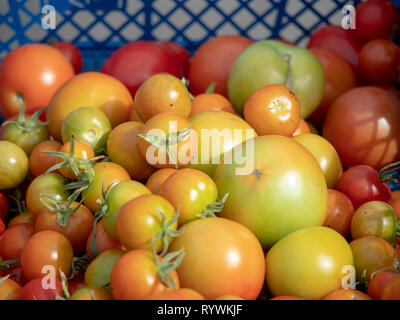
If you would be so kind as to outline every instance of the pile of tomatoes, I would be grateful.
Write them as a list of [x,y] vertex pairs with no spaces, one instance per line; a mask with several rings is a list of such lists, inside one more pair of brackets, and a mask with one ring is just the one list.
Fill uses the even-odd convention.
[[0,112],[5,120],[0,131],[0,300],[89,300],[270,299],[385,300],[400,299],[400,278],[399,247],[400,191],[394,191],[399,184],[400,136],[400,95],[396,88],[400,81],[400,49],[390,38],[400,18],[397,9],[389,0],[369,0],[356,7],[356,30],[346,30],[333,26],[325,26],[312,35],[307,50],[280,39],[255,42],[243,36],[218,36],[204,43],[192,56],[180,45],[169,42],[140,41],[122,46],[107,59],[100,72],[82,72],[82,57],[79,49],[70,43],[28,44],[14,50],[0,63]]

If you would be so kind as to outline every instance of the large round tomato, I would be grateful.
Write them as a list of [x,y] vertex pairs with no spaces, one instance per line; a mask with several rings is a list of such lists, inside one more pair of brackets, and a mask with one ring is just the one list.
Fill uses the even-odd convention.
[[83,60],[82,55],[78,47],[73,44],[73,43],[61,41],[57,41],[59,42],[52,43],[51,46],[58,49],[72,65],[75,72],[77,74],[81,72],[83,64]]
[[40,108],[47,107],[51,98],[58,88],[68,80],[74,76],[74,70],[68,60],[56,49],[44,44],[26,44],[10,52],[2,62],[0,68],[0,113],[4,118],[8,118],[19,113],[19,104],[16,96],[19,95],[23,98],[26,112],[31,114]]
[[286,235],[296,230],[307,227],[322,225],[325,219],[327,204],[327,188],[324,176],[315,158],[300,144],[291,138],[280,136],[263,136],[250,140],[234,148],[233,164],[228,163],[219,165],[215,173],[214,179],[217,185],[220,198],[229,192],[228,198],[220,215],[243,224],[253,231],[263,246],[267,248]]
[[61,129],[63,120],[73,111],[82,107],[89,107],[98,108],[105,113],[113,127],[121,123],[128,121],[133,103],[132,97],[126,87],[118,80],[108,75],[97,72],[88,72],[77,75],[58,89],[56,93],[52,96],[47,113],[47,121],[51,121],[48,126],[49,133],[57,140],[61,141]]
[[15,144],[8,141],[0,141],[0,190],[10,189],[15,187],[19,185],[24,179],[28,171],[28,167],[29,163],[28,158],[23,149]]
[[353,266],[354,262],[351,249],[345,239],[337,232],[329,228],[318,226],[299,230],[294,232],[283,238],[272,247],[268,252],[266,258],[266,279],[268,287],[274,296],[288,295],[293,296],[302,297],[306,299],[321,299],[329,293],[342,287],[342,280],[345,275],[342,271],[343,267],[348,266]]
[[227,83],[231,67],[236,59],[244,49],[254,42],[247,37],[235,35],[225,35],[212,38],[199,47],[192,59],[189,70],[189,83],[191,91],[194,95],[197,95],[205,92],[209,85],[213,82],[217,84],[214,92],[227,96]]
[[160,41],[162,42],[158,42],[158,45],[168,50],[170,54],[176,58],[180,63],[181,67],[181,71],[180,72],[181,76],[186,76],[187,75],[190,61],[190,55],[186,48],[181,45],[175,42],[169,41]]
[[400,159],[400,102],[392,95],[383,89],[374,87],[360,87],[351,90],[340,96],[331,106],[326,117],[323,127],[323,136],[330,141],[337,151],[345,167],[363,164],[369,165],[377,169],[392,162]]
[[181,286],[195,290],[207,299],[215,299],[224,295],[235,295],[247,299],[256,299],[260,292],[264,281],[265,264],[263,250],[253,233],[242,225],[230,220],[215,217],[194,220],[185,225],[183,234],[173,239],[169,251],[176,251],[184,248],[185,255],[177,270]]

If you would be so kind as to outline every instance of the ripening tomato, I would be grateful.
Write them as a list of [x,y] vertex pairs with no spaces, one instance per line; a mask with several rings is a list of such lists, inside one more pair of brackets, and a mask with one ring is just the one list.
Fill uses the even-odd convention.
[[21,291],[21,287],[18,283],[13,280],[9,278],[0,278],[0,300],[18,300],[20,299]]
[[47,121],[51,121],[48,126],[49,134],[59,141],[62,141],[61,132],[63,120],[73,111],[82,107],[88,107],[97,108],[104,112],[113,127],[121,123],[128,121],[133,103],[132,97],[127,89],[121,82],[114,78],[105,74],[97,72],[87,72],[78,75],[67,82],[52,96],[47,113]]
[[85,285],[76,290],[70,297],[68,300],[112,300],[112,297],[108,290],[104,288],[99,286]]
[[57,158],[55,156],[43,153],[43,151],[55,151],[55,152],[59,151],[62,146],[60,142],[53,140],[46,140],[37,145],[33,150],[30,156],[29,161],[29,171],[34,178],[38,177],[38,176],[43,174],[51,167],[56,164]]
[[203,93],[203,94],[196,95],[192,101],[192,106],[190,115],[191,117],[202,112],[209,111],[224,111],[236,114],[236,112],[231,103],[226,97],[220,94],[216,93]]
[[16,225],[21,224],[29,224],[34,225],[34,224],[36,217],[33,215],[29,213],[21,213],[10,220],[7,227],[9,228]]
[[83,61],[82,55],[78,47],[76,46],[72,43],[70,42],[58,41],[56,42],[51,44],[51,46],[59,50],[64,56],[71,64],[73,67],[74,71],[76,74],[80,73],[82,69]]
[[46,279],[42,274],[39,278],[33,279],[25,284],[22,289],[19,300],[56,300],[57,296],[59,297],[63,297],[62,285],[60,280],[56,279],[52,284],[50,279]]
[[325,220],[324,225],[336,231],[345,237],[350,233],[351,220],[354,212],[354,208],[348,197],[344,194],[336,190],[328,189],[328,204],[326,216]]
[[209,85],[213,82],[217,84],[214,92],[224,95],[227,98],[227,82],[232,65],[236,59],[244,49],[251,45],[253,41],[247,37],[235,35],[223,35],[211,39],[202,44],[195,53],[192,59],[189,70],[189,83],[191,91],[194,95],[197,95],[205,92]]
[[12,189],[18,186],[24,179],[28,171],[28,167],[29,163],[28,158],[22,148],[15,144],[8,141],[0,141],[0,190]]
[[110,134],[107,141],[107,152],[112,162],[117,163],[127,170],[132,179],[143,180],[147,179],[155,169],[150,165],[146,161],[140,154],[138,145],[140,138],[137,136],[144,125],[143,123],[135,121],[129,121],[118,126],[113,129]]
[[161,73],[152,76],[141,85],[137,91],[134,100],[135,110],[139,116],[143,121],[147,121],[155,115],[165,112],[170,112],[186,118],[190,115],[192,103],[189,92],[184,83],[179,79],[172,75],[165,73]]
[[149,300],[205,300],[203,296],[197,292],[191,289],[183,288],[184,289],[172,290],[174,289],[164,290],[166,291],[151,296],[146,299]]
[[114,185],[122,181],[130,180],[130,177],[127,171],[122,167],[117,164],[110,162],[99,162],[94,165],[94,176],[93,180],[87,189],[84,190],[82,194],[84,204],[93,212],[96,212],[100,207],[96,200],[104,201],[102,193],[103,184],[105,191],[111,185],[116,186]]
[[258,135],[269,135],[273,134],[286,136],[290,137],[298,127],[300,119],[300,102],[296,96],[287,86],[276,84],[262,87],[254,92],[247,100],[244,106],[244,118],[256,131]]
[[294,131],[292,135],[293,137],[296,136],[304,134],[311,133],[311,130],[309,126],[305,120],[301,119],[300,118],[299,124],[295,131]]
[[397,276],[397,277],[389,281],[384,288],[382,293],[381,300],[400,300],[400,276]]
[[368,295],[361,291],[353,289],[339,289],[334,291],[333,291],[323,298],[323,300],[371,300],[371,299]]
[[[152,253],[147,250],[132,250],[127,253],[118,259],[112,270],[110,278],[110,284],[112,296],[117,300],[142,300],[156,294],[160,293],[168,289],[161,282],[159,278],[157,268]],[[179,281],[178,276],[175,270],[173,270],[170,275],[176,287],[179,288]],[[161,261],[160,257],[157,258]]]
[[[96,228],[96,232],[94,238],[94,239],[98,253],[102,253],[103,251],[110,250],[118,250],[122,249],[122,246],[119,240],[114,239],[110,237],[106,231],[105,232],[103,221],[104,223],[104,218],[97,223]],[[91,241],[93,235],[91,231],[87,240],[86,245],[86,253],[89,255],[94,257],[94,255],[91,249]]]
[[330,228],[318,226],[302,229],[294,232],[281,239],[268,252],[266,258],[266,280],[269,289],[274,296],[288,295],[293,296],[302,297],[306,299],[321,299],[329,293],[335,290],[340,289],[343,276],[342,269],[345,266],[354,266],[354,261],[351,249],[345,239],[338,233]]
[[8,228],[0,237],[0,256],[5,260],[19,259],[22,250],[26,242],[34,233],[34,229],[33,225],[29,224],[20,224]]
[[388,202],[392,207],[395,211],[397,216],[397,219],[400,220],[400,190],[396,190],[391,192],[391,197],[389,201]]
[[207,210],[207,206],[217,201],[218,197],[218,190],[214,181],[206,174],[199,170],[189,168],[185,168],[179,170],[170,176],[163,184],[160,189],[158,194],[168,200],[179,213],[178,224],[180,226],[199,217],[198,215],[203,213]]
[[154,194],[158,194],[160,189],[162,185],[170,176],[176,172],[177,172],[177,170],[173,168],[164,168],[156,171],[149,177],[146,183],[146,187]]
[[392,95],[383,89],[374,87],[359,87],[346,92],[341,95],[330,107],[323,126],[323,136],[330,141],[337,151],[344,166],[347,167],[363,164],[379,169],[384,166],[400,159],[400,102]]
[[8,118],[19,113],[19,103],[15,96],[19,95],[23,98],[26,112],[31,114],[43,107],[47,107],[51,98],[58,88],[75,75],[72,67],[68,60],[56,49],[44,44],[26,44],[10,52],[2,62],[0,70],[0,113],[4,118]]
[[169,41],[160,41],[162,42],[158,42],[158,45],[168,50],[172,56],[173,56],[180,62],[181,68],[180,75],[182,76],[186,76],[188,71],[189,65],[190,54],[189,53],[183,46],[175,42]]
[[384,269],[387,269],[391,271],[384,271],[382,270],[377,272],[373,274],[368,284],[368,290],[367,292],[370,297],[375,300],[381,300],[382,294],[385,287],[388,282],[397,277],[399,277],[400,273],[399,271],[392,267],[389,267]]
[[[143,249],[152,251],[152,241],[155,236],[161,232],[163,217],[161,213],[164,215],[165,223],[169,223],[174,217],[176,213],[174,208],[167,200],[160,196],[149,194],[136,197],[128,202],[119,210],[115,225],[118,238],[123,246],[128,250]],[[165,248],[161,239],[155,242],[155,248],[158,253]],[[167,228],[171,230],[176,230],[178,224],[176,221]]]
[[214,299],[229,294],[239,296],[245,299],[256,299],[262,288],[264,280],[265,265],[262,247],[253,233],[241,224],[227,219],[214,217],[194,220],[185,224],[183,234],[173,240],[169,249],[170,253],[184,248],[185,255],[177,270],[181,286],[195,290],[207,299]]

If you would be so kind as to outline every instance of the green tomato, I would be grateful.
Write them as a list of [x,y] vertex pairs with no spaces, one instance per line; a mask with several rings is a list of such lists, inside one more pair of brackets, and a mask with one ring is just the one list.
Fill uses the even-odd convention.
[[13,188],[19,185],[24,179],[28,171],[28,158],[24,151],[17,145],[13,143],[6,141],[0,141],[0,190],[4,190]]
[[264,86],[271,84],[283,84],[288,86],[297,96],[301,104],[301,114],[304,119],[309,115],[317,108],[323,97],[325,85],[325,76],[324,71],[319,61],[314,54],[305,49],[283,43],[279,41],[267,40],[255,43],[244,50],[235,61],[230,73],[228,83],[228,91],[229,97],[236,111],[242,114],[245,102],[252,93]]
[[100,109],[87,107],[83,107],[75,110],[68,115],[64,120],[62,124],[62,141],[65,143],[71,140],[73,134],[77,140],[85,142],[92,147],[95,152],[99,151],[100,149],[105,148],[108,136],[112,128],[109,120],[105,114]]

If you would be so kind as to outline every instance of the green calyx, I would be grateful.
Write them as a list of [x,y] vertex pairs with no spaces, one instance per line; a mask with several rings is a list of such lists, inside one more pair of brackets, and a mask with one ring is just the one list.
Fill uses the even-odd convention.
[[209,86],[208,87],[205,92],[206,94],[210,94],[215,92],[215,90],[217,83],[215,82],[211,82]]
[[229,195],[229,193],[226,193],[223,197],[222,199],[216,199],[218,200],[207,205],[203,212],[197,215],[198,217],[203,218],[216,217],[217,212],[218,213],[221,212],[224,207],[226,201]]
[[157,210],[161,217],[162,221],[161,220],[161,225],[160,232],[155,236],[153,240],[157,241],[161,240],[163,245],[161,253],[159,254],[162,258],[167,253],[170,241],[170,239],[180,236],[184,231],[185,230],[173,230],[169,228],[178,220],[180,212],[180,208],[179,207],[176,214],[171,220],[167,221],[166,220],[165,214],[159,209],[157,209]]
[[0,262],[0,270],[7,270],[12,268],[21,261],[19,260],[21,259],[11,259],[13,260],[8,260]]
[[379,178],[381,182],[391,182],[397,185],[400,185],[400,181],[397,177],[396,171],[400,169],[400,162],[394,162],[382,168],[379,172]]
[[73,209],[71,207],[72,203],[76,200],[77,195],[75,193],[75,196],[68,199],[67,202],[62,202],[53,197],[46,195],[41,195],[39,199],[42,204],[49,210],[57,215],[57,222],[60,226],[65,227],[69,224],[69,217],[73,214],[81,207],[82,201]]

